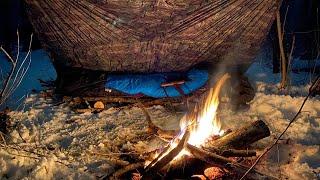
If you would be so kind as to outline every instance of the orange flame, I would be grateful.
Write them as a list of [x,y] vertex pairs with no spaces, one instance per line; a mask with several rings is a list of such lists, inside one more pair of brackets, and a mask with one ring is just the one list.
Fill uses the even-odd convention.
[[[187,142],[192,145],[199,147],[205,143],[211,136],[218,135],[223,135],[224,133],[221,126],[221,122],[216,116],[217,111],[219,103],[219,94],[224,83],[230,78],[230,74],[226,74],[222,76],[222,77],[212,89],[211,87],[207,95],[208,96],[203,97],[200,101],[195,107],[193,111],[186,114],[180,121],[180,126],[181,132],[179,137],[172,140],[170,146],[170,150],[176,147],[178,143],[177,139],[181,139],[187,128],[190,132],[190,136]],[[179,159],[184,155],[188,155],[190,154],[185,148],[174,158],[173,162]],[[163,158],[169,151],[161,156],[159,159]],[[160,154],[156,154],[155,157],[156,157]],[[146,162],[146,165],[150,163]]]
[[213,88],[211,88],[206,96],[200,100],[199,104],[195,107],[193,112],[187,114],[182,118],[180,122],[180,127],[182,131],[188,127],[190,130],[190,138],[188,139],[188,143],[195,146],[200,146],[206,142],[211,136],[216,135],[223,135],[224,131],[221,128],[221,122],[216,116],[217,111],[219,103],[219,94],[224,83],[230,78],[230,74],[226,74],[222,76],[222,77]]

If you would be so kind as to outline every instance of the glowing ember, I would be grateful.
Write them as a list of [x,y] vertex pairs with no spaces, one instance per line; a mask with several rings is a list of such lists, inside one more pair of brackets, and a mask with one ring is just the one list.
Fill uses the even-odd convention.
[[188,114],[181,119],[180,124],[180,128],[183,130],[189,127],[191,134],[188,143],[198,147],[205,143],[208,139],[214,135],[220,135],[220,136],[224,134],[224,132],[221,128],[221,122],[216,116],[217,111],[219,103],[219,94],[224,83],[230,77],[229,74],[225,74],[217,83],[215,87],[211,88],[207,96],[201,100],[201,102],[195,107],[194,111]]

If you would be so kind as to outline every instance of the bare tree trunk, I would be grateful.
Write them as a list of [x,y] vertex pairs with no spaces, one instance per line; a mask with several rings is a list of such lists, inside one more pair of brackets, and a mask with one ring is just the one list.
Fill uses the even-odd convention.
[[277,18],[277,28],[279,44],[280,51],[281,67],[281,84],[280,88],[285,88],[285,87],[287,84],[287,62],[285,53],[283,43],[283,35],[281,21],[280,16],[280,12],[278,11],[276,16]]

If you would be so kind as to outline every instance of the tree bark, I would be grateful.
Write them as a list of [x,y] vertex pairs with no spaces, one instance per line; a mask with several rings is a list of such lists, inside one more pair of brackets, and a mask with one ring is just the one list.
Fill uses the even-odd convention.
[[218,149],[219,150],[236,149],[246,147],[251,144],[257,141],[266,137],[270,136],[270,131],[268,127],[262,120],[258,120],[244,127],[230,133],[214,141],[210,142],[205,145],[205,148],[215,151]]
[[281,21],[280,12],[278,11],[276,15],[277,26],[278,38],[280,51],[281,63],[281,88],[284,88],[286,86],[287,82],[287,62],[284,48],[283,43],[283,35]]

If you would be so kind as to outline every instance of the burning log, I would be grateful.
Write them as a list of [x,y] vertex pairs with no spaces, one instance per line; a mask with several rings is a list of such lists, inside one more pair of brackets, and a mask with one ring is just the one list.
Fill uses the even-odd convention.
[[[187,166],[200,168],[202,171],[206,168],[211,166],[219,167],[222,169],[227,169],[234,172],[242,173],[248,169],[248,168],[227,157],[247,157],[256,155],[256,151],[238,150],[270,135],[269,129],[265,123],[260,120],[232,132],[229,131],[225,133],[221,128],[221,122],[215,117],[219,102],[219,93],[223,85],[230,77],[228,74],[224,74],[214,87],[210,89],[206,96],[202,97],[197,105],[180,120],[180,129],[187,129],[181,139],[177,138],[178,131],[171,131],[169,132],[161,130],[160,128],[153,124],[150,116],[143,104],[138,103],[138,105],[146,116],[146,119],[149,125],[148,133],[159,134],[163,133],[168,135],[173,139],[169,145],[155,158],[152,161],[144,170],[143,176],[147,179],[151,179],[155,177],[156,173],[163,172],[166,174],[172,174],[172,172],[176,172],[183,171]],[[268,177],[268,179],[273,179],[256,171],[252,171],[252,177]],[[187,173],[195,172],[193,168]],[[216,137],[210,139],[212,136]]]
[[172,178],[172,179],[186,177],[190,177],[196,174],[203,174],[204,170],[209,167],[213,166],[201,160],[189,155],[182,155],[179,160],[167,166],[161,171],[160,171],[165,177]]
[[[146,179],[153,179],[157,173],[162,173],[174,177],[187,169],[187,173],[198,173],[199,170],[203,172],[207,167],[219,167],[223,170],[227,169],[229,172],[238,173],[244,173],[248,168],[229,158],[234,156],[238,157],[247,157],[256,155],[256,151],[238,150],[247,146],[257,141],[270,135],[269,127],[261,120],[257,121],[237,130],[224,132],[222,129],[220,120],[216,116],[216,112],[218,108],[219,100],[219,93],[224,83],[229,79],[230,75],[224,74],[217,83],[214,88],[210,88],[209,92],[197,103],[193,110],[186,114],[180,121],[180,129],[187,129],[180,140],[179,132],[173,131],[169,133],[160,129],[160,128],[153,124],[149,114],[142,104],[139,105],[146,116],[146,119],[149,125],[148,133],[159,134],[163,132],[172,136],[173,140],[164,149],[157,157],[153,158],[152,162],[144,169],[143,177]],[[256,171],[252,171],[251,175],[253,179],[267,177],[267,179],[275,179]]]
[[262,120],[258,120],[242,128],[232,132],[214,141],[210,142],[208,142],[205,146],[205,148],[210,150],[213,151],[217,151],[217,149],[220,151],[224,151],[230,149],[238,148],[242,148],[247,146],[257,141],[266,137],[270,136],[270,131],[268,127]]
[[165,166],[171,162],[185,147],[187,141],[190,135],[190,133],[187,129],[185,133],[183,136],[177,145],[177,146],[172,149],[173,150],[168,149],[168,152],[162,155],[159,155],[157,159],[159,159],[154,164],[152,163],[149,164],[145,170],[145,172],[151,175],[151,176],[162,169]]
[[[256,152],[252,150],[238,150],[233,148],[242,148],[247,146],[257,141],[270,135],[269,129],[263,121],[259,120],[252,123],[244,127],[234,131],[218,139],[215,139],[208,143],[207,143],[205,147],[199,148],[190,144],[185,142],[187,136],[189,136],[189,131],[186,133],[175,148],[171,150],[168,148],[154,160],[154,162],[150,163],[145,172],[149,175],[150,173],[154,175],[155,172],[159,172],[171,162],[184,149],[192,155],[188,157],[184,156],[179,162],[170,164],[171,167],[167,170],[168,175],[173,175],[177,172],[181,171],[184,169],[193,169],[190,167],[199,167],[200,169],[204,169],[208,167],[213,166],[224,168],[237,173],[241,173],[245,172],[248,168],[228,158],[229,157],[246,157],[255,156]],[[269,176],[257,171],[254,171],[249,175],[253,178],[261,178],[274,179],[274,177]],[[185,163],[180,161],[188,161]]]

